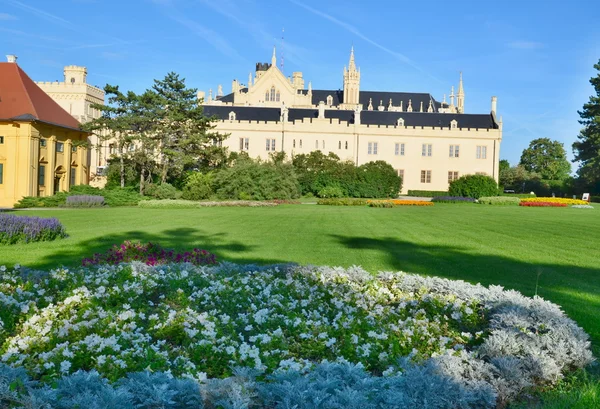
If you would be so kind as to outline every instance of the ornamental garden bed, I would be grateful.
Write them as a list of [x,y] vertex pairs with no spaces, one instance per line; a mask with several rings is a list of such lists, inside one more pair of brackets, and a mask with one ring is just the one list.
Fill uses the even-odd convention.
[[21,243],[28,243],[42,241],[50,241],[68,236],[63,225],[55,218],[46,218],[30,216],[20,216],[4,213],[0,213],[0,245],[7,245]]
[[535,387],[552,385],[573,369],[584,367],[593,360],[587,334],[562,312],[557,305],[496,286],[490,287],[402,273],[379,273],[376,277],[356,266],[349,269],[290,265],[246,266],[227,263],[200,267],[188,263],[150,266],[139,261],[114,265],[105,264],[46,272],[0,269],[0,402],[7,408],[45,404],[55,407],[168,408],[399,408],[490,408],[503,405]]

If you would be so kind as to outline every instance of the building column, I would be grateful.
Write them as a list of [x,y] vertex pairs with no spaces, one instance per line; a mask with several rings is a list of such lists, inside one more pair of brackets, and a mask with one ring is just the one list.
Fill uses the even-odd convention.
[[72,147],[72,143],[71,139],[67,139],[65,143],[64,161],[63,165],[66,171],[67,176],[64,183],[64,191],[69,192],[71,187],[70,184],[71,179]]
[[47,150],[48,154],[45,177],[44,185],[45,189],[45,196],[52,196],[54,193],[54,183],[56,163],[56,145],[57,139],[55,135],[54,135],[47,139]]
[[39,133],[35,136],[31,135],[30,144],[31,153],[29,165],[30,173],[29,178],[30,182],[29,191],[29,196],[37,196],[38,188],[38,178],[40,153],[40,149],[39,144],[40,138]]

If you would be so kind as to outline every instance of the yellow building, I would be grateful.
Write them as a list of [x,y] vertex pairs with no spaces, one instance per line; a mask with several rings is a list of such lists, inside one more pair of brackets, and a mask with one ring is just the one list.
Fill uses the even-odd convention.
[[88,150],[86,146],[88,133],[81,131],[79,122],[37,86],[17,64],[15,56],[8,56],[8,63],[0,63],[0,207],[11,207],[24,196],[48,196],[60,191],[68,191],[72,185],[88,184],[89,167]]
[[[101,111],[92,107],[93,104],[105,105],[105,92],[101,88],[87,84],[87,67],[71,65],[63,67],[64,81],[55,81],[51,82],[43,81],[35,83],[48,94],[53,100],[82,124],[86,123],[101,116]],[[104,139],[95,134],[90,134],[88,138],[90,145],[88,152],[90,167],[90,182],[91,186],[103,187],[106,182],[103,172],[107,164],[107,160],[110,156],[109,145]]]
[[361,72],[356,66],[353,49],[348,63],[343,72],[343,89],[313,90],[310,81],[306,87],[302,72],[295,72],[287,78],[278,67],[274,49],[271,63],[258,63],[245,85],[234,79],[231,93],[224,96],[220,85],[216,94],[199,92],[198,98],[203,99],[205,114],[218,117],[217,131],[231,135],[222,143],[231,151],[245,151],[252,157],[268,158],[271,152],[286,152],[288,156],[319,150],[325,154],[334,153],[344,160],[350,160],[359,165],[372,161],[383,160],[391,164],[403,178],[403,192],[410,190],[447,190],[449,182],[465,174],[486,174],[498,180],[500,143],[502,138],[502,120],[496,117],[496,97],[492,97],[490,112],[481,114],[465,114],[465,94],[461,74],[456,95],[452,86],[449,102],[436,100],[430,93],[364,91],[360,89]]

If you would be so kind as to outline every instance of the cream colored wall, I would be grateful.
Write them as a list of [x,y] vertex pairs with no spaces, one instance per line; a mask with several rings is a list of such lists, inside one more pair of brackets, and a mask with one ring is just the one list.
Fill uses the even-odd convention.
[[[73,141],[85,141],[88,134],[39,123],[17,122],[0,122],[0,135],[4,137],[4,144],[0,144],[0,163],[4,164],[4,172],[3,182],[0,186],[0,207],[11,207],[24,196],[45,196],[53,194],[54,176],[57,170],[64,169],[64,173],[60,173],[59,191],[66,191],[70,190],[70,175],[71,167],[76,169],[75,184],[88,184],[89,165],[87,149],[79,146],[74,153],[71,149]],[[38,179],[39,164],[46,165],[44,186],[39,186]],[[64,153],[56,152],[56,142],[64,143]],[[46,139],[47,147],[40,147],[40,138]]]
[[[344,160],[351,160],[359,165],[372,161],[383,160],[389,163],[396,169],[404,169],[404,180],[402,193],[412,190],[448,190],[448,171],[459,171],[459,176],[481,172],[498,179],[498,168],[501,134],[501,130],[482,130],[399,127],[393,126],[383,127],[349,124],[340,120],[316,119],[284,123],[278,122],[219,121],[216,128],[219,132],[231,134],[223,143],[230,151],[239,152],[239,137],[249,138],[249,147],[248,154],[252,157],[268,158],[270,151],[266,151],[266,138],[276,138],[276,151],[285,151],[288,155],[306,153],[316,150],[316,141],[320,150],[325,154],[332,152]],[[476,146],[487,146],[487,159],[476,159]],[[432,144],[432,157],[422,157],[422,144]],[[431,170],[431,183],[421,183],[421,170]],[[449,146],[451,145],[459,145],[459,158],[449,158]],[[405,156],[395,155],[395,143],[405,143]],[[368,155],[368,142],[377,142],[379,153]],[[292,146],[296,139],[296,148]],[[348,150],[344,147],[348,141]],[[302,148],[299,146],[302,139]]]

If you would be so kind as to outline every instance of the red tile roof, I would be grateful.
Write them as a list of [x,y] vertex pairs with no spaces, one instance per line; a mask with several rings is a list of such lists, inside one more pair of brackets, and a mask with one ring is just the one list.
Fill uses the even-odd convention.
[[31,80],[23,70],[15,63],[0,63],[0,120],[8,120],[39,121],[56,125],[62,127],[76,129],[80,129],[80,123],[49,96]]

